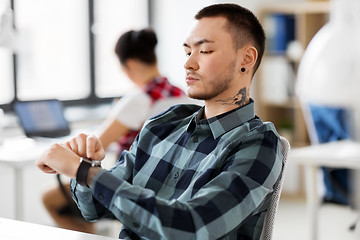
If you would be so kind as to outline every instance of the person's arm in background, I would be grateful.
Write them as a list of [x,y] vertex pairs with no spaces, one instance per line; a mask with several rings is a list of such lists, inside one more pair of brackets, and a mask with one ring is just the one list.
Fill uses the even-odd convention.
[[98,136],[101,142],[104,149],[106,150],[112,142],[117,142],[121,138],[127,135],[131,131],[137,130],[136,131],[140,130],[143,124],[147,118],[148,113],[151,108],[151,100],[149,96],[145,93],[140,90],[134,90],[134,91],[121,98],[114,106],[111,111],[107,118],[103,123],[98,130],[96,135]]
[[110,116],[105,121],[101,129],[99,134],[99,138],[102,143],[104,149],[106,150],[109,146],[110,144],[119,140],[119,139],[127,134],[129,130],[127,126],[126,126],[120,122],[114,117]]

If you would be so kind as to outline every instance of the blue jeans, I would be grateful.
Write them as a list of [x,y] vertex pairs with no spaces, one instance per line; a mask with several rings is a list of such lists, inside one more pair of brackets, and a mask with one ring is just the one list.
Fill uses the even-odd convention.
[[[310,109],[314,123],[319,142],[320,143],[335,141],[351,138],[348,121],[349,118],[347,110],[343,108],[331,107],[327,107],[310,104]],[[322,167],[325,187],[325,192],[324,201],[337,203],[346,205],[350,205],[349,169],[344,169]]]

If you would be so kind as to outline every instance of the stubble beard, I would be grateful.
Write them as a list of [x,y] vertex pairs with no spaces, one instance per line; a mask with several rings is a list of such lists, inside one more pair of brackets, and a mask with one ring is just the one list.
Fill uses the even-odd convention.
[[232,61],[227,69],[220,74],[217,78],[210,82],[206,85],[204,90],[195,92],[194,93],[188,92],[188,97],[199,100],[209,100],[214,98],[218,96],[229,88],[232,81],[235,67],[235,61]]

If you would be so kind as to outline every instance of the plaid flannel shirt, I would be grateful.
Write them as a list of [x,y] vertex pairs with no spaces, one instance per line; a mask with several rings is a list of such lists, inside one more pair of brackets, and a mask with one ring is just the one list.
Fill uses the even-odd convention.
[[91,189],[77,184],[75,179],[71,184],[73,197],[85,218],[91,221],[101,218],[110,211],[123,225],[119,238],[128,239],[259,239],[265,214],[269,204],[270,197],[279,178],[283,166],[279,136],[272,123],[264,123],[254,115],[254,105],[253,101],[247,105],[210,119],[202,119],[203,108],[193,105],[177,105],[161,115],[153,118],[146,123],[128,152],[122,153],[117,164],[110,170],[101,170],[93,180]]

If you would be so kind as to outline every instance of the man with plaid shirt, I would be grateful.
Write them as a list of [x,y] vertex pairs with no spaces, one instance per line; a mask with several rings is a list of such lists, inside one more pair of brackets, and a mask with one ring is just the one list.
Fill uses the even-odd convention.
[[100,169],[94,160],[102,160],[105,154],[100,142],[95,136],[82,134],[63,145],[54,145],[38,159],[37,164],[42,171],[50,173],[60,172],[72,178],[72,191],[73,197],[85,218],[92,221],[111,214],[123,224],[119,238],[127,239],[259,239],[265,215],[271,195],[278,181],[283,167],[280,138],[272,123],[263,123],[254,113],[254,103],[249,94],[251,80],[260,63],[263,54],[265,38],[263,30],[257,19],[249,10],[234,4],[217,4],[203,8],[195,17],[196,22],[184,44],[184,48],[188,58],[184,66],[186,73],[187,93],[189,97],[205,100],[205,105],[201,107],[194,105],[179,105],[171,107],[168,111],[147,121],[129,150],[122,153],[116,165],[110,170]]

